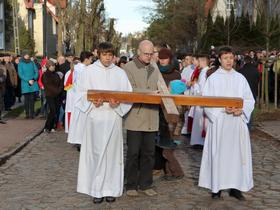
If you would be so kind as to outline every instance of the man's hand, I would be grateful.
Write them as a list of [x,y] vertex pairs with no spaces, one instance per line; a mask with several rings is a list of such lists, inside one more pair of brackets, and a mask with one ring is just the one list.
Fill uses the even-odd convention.
[[95,106],[97,108],[103,105],[103,100],[101,99],[100,99],[93,100],[93,103]]
[[114,99],[109,99],[109,106],[110,104],[111,108],[115,108],[119,106],[120,102]]

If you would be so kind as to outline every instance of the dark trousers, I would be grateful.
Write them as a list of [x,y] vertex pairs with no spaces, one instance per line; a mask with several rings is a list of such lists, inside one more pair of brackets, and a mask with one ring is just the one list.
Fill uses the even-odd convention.
[[45,125],[45,129],[49,130],[49,131],[54,128],[55,123],[56,115],[58,108],[58,99],[59,98],[55,97],[46,96],[46,100],[49,108],[49,111],[47,117],[46,123]]
[[126,190],[135,190],[139,189],[144,190],[151,188],[153,181],[153,177],[152,173],[154,165],[155,143],[155,139],[157,132],[151,132],[133,131],[127,130],[127,144],[128,148],[127,150],[126,171],[126,175],[127,181]]
[[26,93],[22,94],[24,95],[24,104],[26,116],[28,118],[33,118],[34,116],[34,110],[35,96],[35,92],[30,92],[32,93]]
[[15,103],[15,91],[13,87],[6,87],[6,90],[4,98],[5,108],[6,110],[11,108]]

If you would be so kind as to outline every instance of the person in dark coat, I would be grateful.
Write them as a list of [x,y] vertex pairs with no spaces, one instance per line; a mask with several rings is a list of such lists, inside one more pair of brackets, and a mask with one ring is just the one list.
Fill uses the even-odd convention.
[[17,87],[18,83],[17,73],[15,68],[12,62],[12,57],[8,55],[7,54],[4,58],[5,65],[7,70],[6,87],[6,92],[4,97],[5,109],[6,111],[10,111],[15,102],[15,88]]
[[260,74],[257,68],[253,62],[254,62],[251,57],[247,56],[244,59],[245,64],[244,65],[239,71],[239,73],[240,73],[246,78],[248,82],[252,92],[255,100],[256,100],[258,92],[258,85],[260,77]]
[[[258,95],[258,86],[260,79],[260,73],[257,68],[255,64],[253,59],[249,56],[245,56],[244,60],[245,64],[244,65],[239,71],[247,80],[249,84],[251,91],[256,102],[256,99]],[[252,120],[253,116],[252,114],[249,122],[248,125],[249,130],[251,130]]]
[[46,65],[47,71],[43,74],[42,79],[42,84],[43,82],[46,97],[47,103],[49,107],[49,111],[47,117],[47,119],[45,125],[45,130],[46,132],[50,132],[54,130],[55,126],[55,122],[56,114],[58,110],[59,106],[59,94],[61,93],[63,85],[63,74],[60,72],[55,72],[55,64],[52,60],[48,60]]
[[21,103],[21,95],[22,97],[21,88],[21,80],[19,76],[18,75],[18,65],[21,58],[18,54],[14,59],[13,63],[16,71],[17,73],[17,86],[15,90],[15,95],[18,99],[18,102]]
[[[169,125],[164,116],[163,110],[160,107],[159,114],[160,119],[159,124],[159,138],[156,144],[155,165],[155,170],[163,169],[165,173],[164,179],[171,180],[183,178],[184,174],[180,165],[173,154],[176,147],[176,145],[173,141],[173,132],[169,129]],[[167,86],[169,86],[172,81],[181,79],[181,75],[180,73],[173,64],[173,56],[171,50],[166,48],[162,48],[159,52],[158,59],[159,57],[158,66],[160,71]]]
[[2,120],[2,112],[4,109],[4,101],[5,89],[6,83],[7,71],[5,66],[1,63],[0,64],[0,123],[2,124],[4,124],[7,123]]

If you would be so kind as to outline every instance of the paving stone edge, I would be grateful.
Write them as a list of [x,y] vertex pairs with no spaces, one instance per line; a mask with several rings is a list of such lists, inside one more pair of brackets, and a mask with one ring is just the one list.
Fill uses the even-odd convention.
[[21,143],[15,148],[9,151],[4,153],[5,154],[0,155],[0,166],[6,163],[6,161],[14,155],[18,153],[19,152],[32,141],[43,132],[43,128],[44,127],[40,128],[36,131],[32,133],[26,137],[25,138],[22,143]]

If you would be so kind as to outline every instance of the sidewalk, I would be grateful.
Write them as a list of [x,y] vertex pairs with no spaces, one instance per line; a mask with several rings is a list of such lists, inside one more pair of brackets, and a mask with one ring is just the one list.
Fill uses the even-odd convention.
[[[0,165],[13,155],[19,151],[33,139],[40,134],[44,126],[45,120],[37,118],[30,120],[24,119],[24,114],[18,113],[18,117],[9,117],[10,112],[4,112],[4,119],[8,124],[0,124]],[[17,103],[11,108],[14,110],[19,109],[20,112],[24,110],[20,110],[24,103]]]

